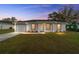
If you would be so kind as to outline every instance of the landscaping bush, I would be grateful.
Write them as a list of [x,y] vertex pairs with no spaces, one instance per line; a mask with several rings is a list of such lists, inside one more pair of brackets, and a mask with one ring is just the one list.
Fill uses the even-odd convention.
[[14,29],[0,29],[0,34],[2,34],[7,33],[14,32]]
[[9,29],[13,29],[13,27],[9,27]]

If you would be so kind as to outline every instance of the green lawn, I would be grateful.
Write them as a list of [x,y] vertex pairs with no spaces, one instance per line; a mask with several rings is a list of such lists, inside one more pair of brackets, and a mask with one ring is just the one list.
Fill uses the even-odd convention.
[[11,32],[15,31],[12,29],[3,29],[1,30],[0,28],[0,34],[2,34]]
[[79,53],[79,33],[77,32],[67,32],[63,34],[59,33],[61,34],[57,33],[53,33],[41,34],[34,34],[24,35],[26,34],[22,35],[19,35],[15,37],[9,39],[5,41],[0,42],[0,53]]

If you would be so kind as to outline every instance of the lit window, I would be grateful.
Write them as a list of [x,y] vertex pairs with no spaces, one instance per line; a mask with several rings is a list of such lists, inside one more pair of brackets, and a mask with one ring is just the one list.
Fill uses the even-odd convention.
[[57,31],[60,31],[61,29],[61,25],[59,23],[57,26]]
[[43,31],[44,27],[44,25],[43,24],[39,24],[40,31]]
[[69,28],[69,26],[66,27]]
[[46,30],[50,30],[51,28],[50,24],[46,24]]
[[70,27],[73,28],[73,26]]

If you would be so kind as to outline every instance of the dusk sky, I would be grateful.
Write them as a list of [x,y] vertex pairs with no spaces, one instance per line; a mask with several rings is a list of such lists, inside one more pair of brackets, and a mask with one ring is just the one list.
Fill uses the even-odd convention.
[[[65,5],[59,4],[38,4],[34,5],[30,4],[0,4],[0,19],[7,17],[10,17],[14,16],[15,17],[19,20],[26,20],[39,19],[47,19],[49,13],[56,11],[64,6]],[[74,9],[79,9],[79,5],[72,5],[76,8]]]

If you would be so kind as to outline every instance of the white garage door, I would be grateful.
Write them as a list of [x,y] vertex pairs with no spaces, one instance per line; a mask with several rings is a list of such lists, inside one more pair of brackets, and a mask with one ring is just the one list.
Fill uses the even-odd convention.
[[16,25],[16,32],[26,32],[26,25]]

